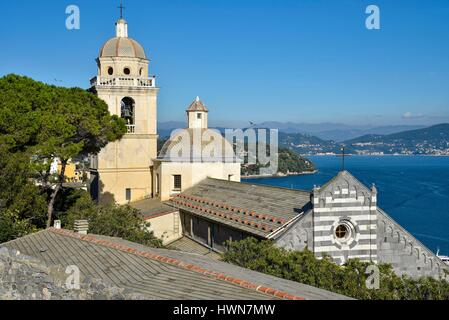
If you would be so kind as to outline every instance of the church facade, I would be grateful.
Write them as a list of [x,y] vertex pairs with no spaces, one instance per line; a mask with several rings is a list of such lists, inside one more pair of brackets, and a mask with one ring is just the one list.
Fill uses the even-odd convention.
[[215,251],[226,251],[225,241],[237,241],[251,236],[261,240],[273,240],[277,246],[294,251],[310,250],[319,258],[329,255],[336,264],[343,264],[349,259],[357,259],[368,262],[391,264],[397,274],[406,274],[413,277],[430,276],[437,278],[444,275],[449,269],[435,254],[403,228],[377,205],[377,191],[375,187],[367,188],[347,171],[342,171],[328,183],[311,191],[303,191],[256,185],[212,179],[206,179],[187,191],[171,199],[170,204],[179,210],[184,235]]

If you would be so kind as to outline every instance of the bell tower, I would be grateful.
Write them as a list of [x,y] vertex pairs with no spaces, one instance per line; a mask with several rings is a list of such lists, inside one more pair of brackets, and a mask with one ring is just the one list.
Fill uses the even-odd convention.
[[142,46],[136,41],[128,37],[128,23],[121,17],[116,24],[116,36],[107,41],[101,49],[97,59],[98,75],[91,80],[91,91],[95,93],[108,104],[110,113],[118,116],[126,120],[127,133],[121,140],[107,145],[97,156],[92,157],[91,166],[91,194],[102,203],[108,203],[114,201],[119,204],[123,204],[147,198],[152,196],[152,159],[157,158],[157,97],[159,89],[156,85],[156,76],[149,77],[149,61]]

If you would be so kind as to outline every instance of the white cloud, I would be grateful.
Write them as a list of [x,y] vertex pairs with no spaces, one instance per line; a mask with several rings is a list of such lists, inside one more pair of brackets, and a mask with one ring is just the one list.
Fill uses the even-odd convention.
[[403,114],[402,118],[405,119],[415,119],[421,118],[425,117],[421,114],[414,114],[411,112],[407,112]]

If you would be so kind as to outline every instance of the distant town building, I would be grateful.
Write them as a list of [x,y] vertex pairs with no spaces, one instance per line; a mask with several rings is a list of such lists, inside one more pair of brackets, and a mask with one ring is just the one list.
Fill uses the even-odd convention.
[[[73,162],[73,160],[68,160],[70,161],[66,164],[65,171],[65,175],[64,173],[66,183],[79,183],[83,182],[83,178],[86,173],[87,176],[87,172],[86,172],[80,168],[79,167],[79,163],[77,162]],[[62,169],[62,165],[60,160],[59,158],[55,158],[51,164],[50,167],[50,174],[57,174],[57,175],[61,174]]]

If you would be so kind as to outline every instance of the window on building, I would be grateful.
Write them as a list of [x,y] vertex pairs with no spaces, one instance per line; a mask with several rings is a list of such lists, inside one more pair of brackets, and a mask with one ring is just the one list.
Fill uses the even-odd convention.
[[179,190],[180,191],[182,187],[182,180],[181,175],[174,175],[174,188],[175,190]]
[[202,116],[199,112],[197,115],[197,119],[202,119]]
[[131,72],[129,68],[124,68],[124,74],[126,75],[130,75]]
[[110,67],[108,69],[108,73],[109,75],[113,75],[114,70],[112,69],[114,68]]
[[160,192],[160,181],[159,174],[156,174],[156,194],[159,194]]
[[339,225],[336,229],[335,233],[337,238],[340,239],[344,239],[346,238],[348,234],[348,230],[346,226],[344,225]]
[[126,201],[131,201],[132,193],[130,188],[127,188],[126,191]]

